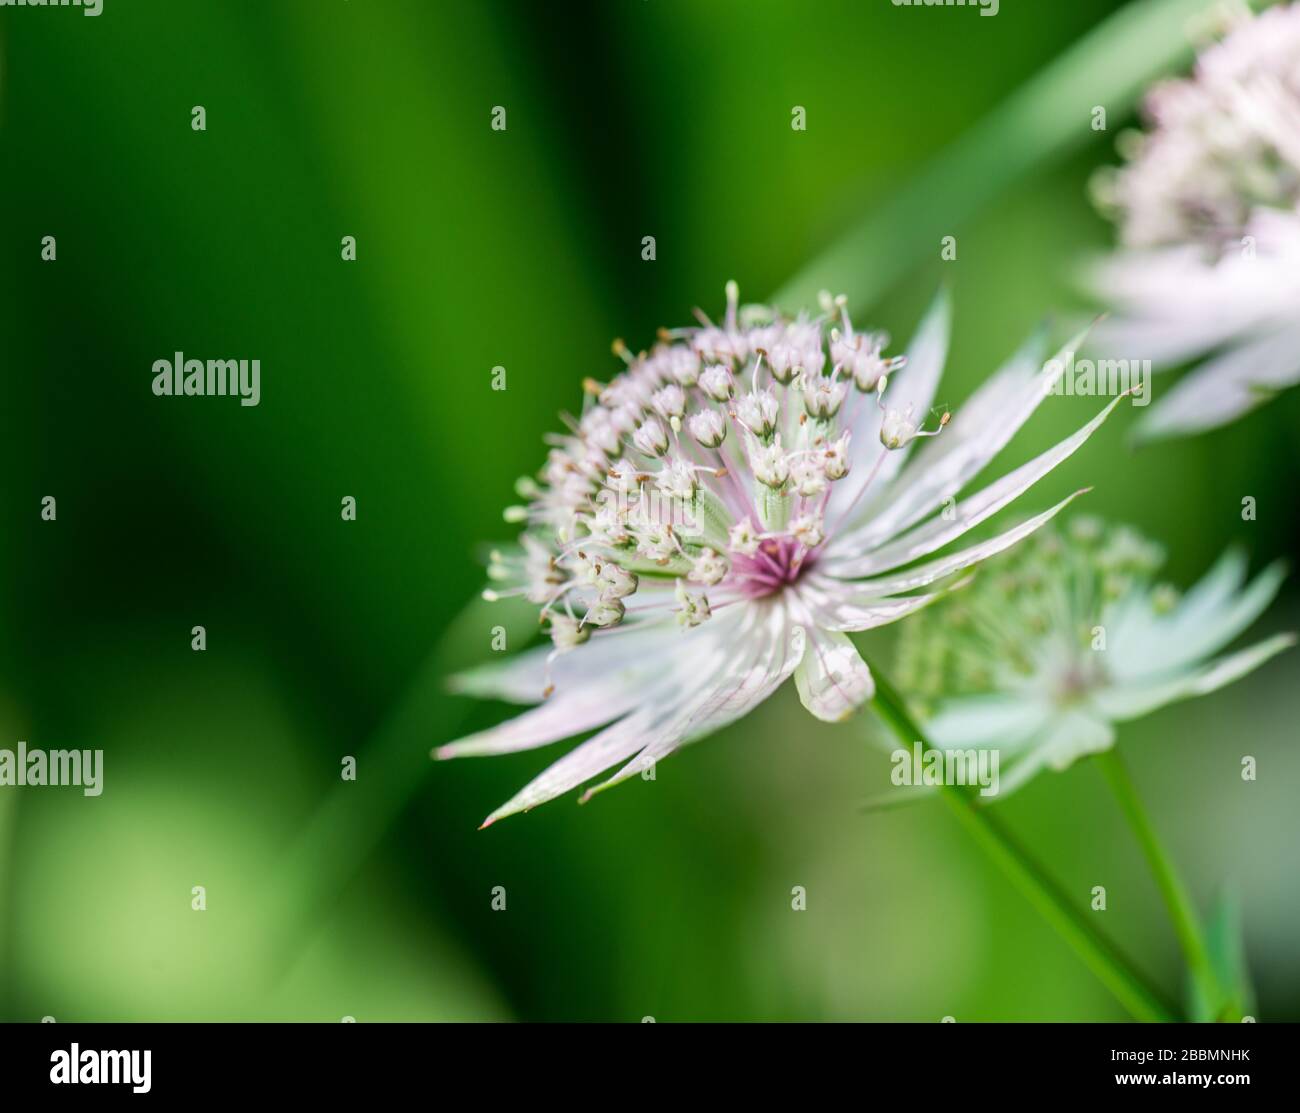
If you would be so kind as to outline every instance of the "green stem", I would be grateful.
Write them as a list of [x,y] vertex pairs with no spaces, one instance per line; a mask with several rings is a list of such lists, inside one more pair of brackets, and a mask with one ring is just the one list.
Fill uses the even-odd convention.
[[[1121,952],[1094,927],[1062,889],[999,822],[978,805],[964,787],[943,784],[939,792],[960,821],[1060,935],[1137,1020],[1167,1022],[1178,1019],[1173,1010]],[[908,746],[918,742],[925,750],[933,748],[908,713],[901,699],[873,666],[876,688],[872,706],[897,737]]]
[[1096,755],[1096,759],[1148,861],[1169,914],[1197,991],[1206,1004],[1212,1004],[1223,998],[1194,905],[1171,859],[1163,847],[1146,813],[1126,765],[1115,748]]

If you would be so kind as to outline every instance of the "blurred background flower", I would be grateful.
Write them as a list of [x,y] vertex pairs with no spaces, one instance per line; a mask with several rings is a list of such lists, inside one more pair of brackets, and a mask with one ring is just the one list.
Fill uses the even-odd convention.
[[[499,509],[535,463],[557,403],[618,334],[638,348],[733,276],[747,292],[777,291],[864,213],[896,214],[870,260],[856,239],[841,258],[871,266],[872,296],[854,318],[907,336],[940,279],[954,290],[954,353],[944,390],[961,400],[1052,307],[1072,311],[1072,260],[1110,240],[1085,195],[1090,169],[1109,157],[1110,134],[1090,130],[1093,105],[1112,102],[1112,128],[1198,3],[1149,3],[1111,39],[1086,38],[1119,3],[1004,5],[995,19],[965,9],[658,0],[548,6],[480,0],[187,4],[111,1],[97,20],[60,8],[0,14],[0,188],[4,196],[0,312],[6,382],[0,614],[0,745],[103,747],[105,793],[0,788],[0,1015],[14,1019],[269,1017],[388,1019],[1111,1019],[1121,1010],[939,809],[861,816],[856,804],[888,786],[889,761],[865,742],[870,723],[812,724],[789,690],[713,741],[583,809],[560,804],[478,835],[482,800],[503,799],[549,760],[544,753],[449,768],[429,762],[429,749],[503,717],[442,692],[446,671],[489,657],[493,617],[465,605],[483,585],[479,544],[508,537]],[[1284,883],[1297,840],[1296,662],[1291,654],[1211,700],[1162,710],[1131,729],[1133,771],[1197,894],[1235,885],[1264,1019],[1300,1016],[1299,891]],[[1133,455],[1124,446],[1127,406],[1045,484],[1044,500],[1093,483],[1090,509],[1139,524],[1169,547],[1168,577],[1188,583],[1233,539],[1261,564],[1298,548],[1290,501],[1300,467],[1294,393],[1248,423]],[[1080,895],[1107,883],[1106,927],[1168,986],[1180,963],[1154,891],[1099,778],[1087,766],[1035,782],[999,807]],[[152,396],[151,365],[176,353],[262,360],[262,404]],[[1096,398],[1052,397],[994,469],[1047,449],[1096,413]],[[1102,42],[1049,96],[1037,85],[994,132],[978,123],[1058,54]],[[1260,635],[1295,624],[1296,596],[1289,585]],[[924,170],[956,141],[960,175]],[[1259,759],[1258,782],[1240,781],[1245,752]],[[190,911],[194,885],[207,886],[207,912]],[[57,522],[39,519],[44,496],[58,497]],[[339,780],[344,756],[358,758],[356,782]],[[190,130],[193,106],[206,106],[207,132]],[[341,261],[342,237],[356,236],[357,262]],[[866,290],[809,273],[809,286]],[[490,129],[492,107],[507,107],[507,131]],[[940,260],[943,235],[957,236],[956,260]],[[533,621],[505,621],[516,647]],[[53,235],[58,262],[40,260],[42,237]],[[207,627],[207,651],[189,648],[196,624]]]
[[1110,749],[1123,732],[1116,727],[1177,701],[1210,694],[1238,680],[1295,643],[1293,634],[1281,634],[1219,657],[1265,610],[1276,596],[1286,571],[1278,562],[1247,584],[1247,561],[1241,550],[1229,550],[1183,597],[1169,584],[1153,582],[1165,556],[1160,547],[1126,526],[1109,526],[1090,516],[1074,516],[1063,530],[1051,526],[982,568],[972,589],[944,599],[900,629],[898,683],[913,696],[930,741],[941,748],[983,747],[1001,752],[1000,793],[1011,793],[1046,767],[1061,772],[1083,757]]
[[1232,0],[1213,10],[1218,38],[1204,46],[1189,77],[1160,82],[1147,94],[1143,108],[1147,131],[1124,131],[1118,144],[1127,161],[1120,167],[1103,167],[1092,181],[1100,209],[1115,218],[1122,249],[1088,267],[1089,281],[1099,298],[1118,312],[1098,329],[1094,345],[1114,358],[1152,361],[1156,372],[1205,357],[1203,362],[1177,384],[1169,383],[1135,430],[1143,439],[1199,433],[1237,419],[1300,380],[1300,30],[1300,4],[1284,3],[1255,15],[1243,0]]

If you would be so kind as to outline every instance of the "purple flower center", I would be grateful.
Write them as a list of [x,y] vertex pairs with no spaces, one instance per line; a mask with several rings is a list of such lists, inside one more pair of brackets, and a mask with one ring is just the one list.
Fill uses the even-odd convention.
[[761,598],[777,592],[794,583],[814,563],[816,554],[794,538],[784,537],[762,541],[755,555],[733,555],[730,578],[747,598]]

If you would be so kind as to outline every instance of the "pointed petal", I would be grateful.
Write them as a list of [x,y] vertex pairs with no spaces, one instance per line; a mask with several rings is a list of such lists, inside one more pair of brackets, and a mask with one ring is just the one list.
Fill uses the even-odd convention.
[[934,518],[851,564],[851,575],[865,576],[906,565],[945,546],[1007,506],[1081,447],[1126,396],[1122,395],[1113,400],[1089,422],[1071,436],[977,493],[955,505],[955,513]]
[[1257,206],[1245,231],[1258,247],[1252,257],[1242,252],[1227,252],[1209,263],[1196,245],[1119,252],[1091,265],[1090,284],[1103,302],[1117,310],[1098,330],[1095,346],[1099,351],[1152,360],[1162,369],[1260,332],[1269,332],[1294,319],[1295,306],[1300,298],[1300,216],[1277,207]]
[[1208,360],[1166,391],[1135,428],[1135,438],[1146,441],[1165,437],[1198,433],[1230,423],[1273,398],[1277,392],[1300,381],[1300,330],[1288,329],[1253,339]]
[[1152,360],[1161,371],[1221,346],[1257,325],[1259,298],[1233,296],[1234,291],[1245,291],[1240,280],[1263,269],[1250,262],[1251,270],[1206,266],[1199,247],[1186,246],[1148,251],[1123,251],[1090,264],[1085,280],[1115,313],[1098,324],[1088,348],[1102,354]]
[[[905,350],[907,365],[890,379],[887,390],[889,405],[900,408],[912,403],[915,413],[924,414],[931,406],[946,360],[951,328],[951,300],[946,288],[940,287]],[[883,488],[904,462],[911,448],[889,452],[883,446],[878,435],[879,425],[873,400],[869,398],[854,399],[865,408],[871,406],[867,422],[855,423],[849,449],[851,468],[850,474],[865,477],[879,466],[872,481],[873,485]],[[839,484],[833,490],[827,509],[828,520],[836,521],[853,500],[856,489],[852,484]]]
[[848,718],[874,695],[875,685],[869,669],[845,634],[813,628],[807,629],[808,647],[799,666],[795,671],[795,681],[802,703],[816,718],[829,722],[838,722]]
[[856,584],[813,573],[797,589],[798,598],[808,609],[816,625],[826,630],[842,632],[859,632],[889,624],[918,611],[969,583],[969,577],[933,593],[884,599],[874,596],[865,602],[860,601]]
[[1171,615],[1159,616],[1149,613],[1136,616],[1117,632],[1111,643],[1115,675],[1127,678],[1167,674],[1195,664],[1225,646],[1252,624],[1276,597],[1285,576],[1285,565],[1278,561],[1260,573],[1244,591],[1236,591],[1245,568],[1245,556],[1231,549],[1191,592]]
[[889,404],[903,408],[912,404],[915,413],[924,413],[931,407],[945,364],[950,341],[952,312],[950,295],[946,287],[941,286],[906,349],[908,364],[889,384]]
[[640,749],[645,739],[669,713],[647,705],[584,742],[545,770],[505,804],[490,814],[481,826],[486,827],[500,819],[529,809],[553,799],[574,788]]
[[802,627],[791,625],[784,604],[774,602],[766,605],[761,623],[752,639],[753,651],[731,669],[727,678],[709,697],[687,711],[673,729],[650,741],[636,757],[611,778],[587,791],[580,800],[584,803],[594,795],[618,784],[689,743],[714,732],[742,717],[769,697],[798,666],[805,652],[806,640]]
[[[858,593],[855,598],[864,601],[873,598],[895,595],[927,586],[1000,553],[1031,534],[1049,521],[1085,491],[1081,490],[1069,496],[1048,510],[1016,526],[993,538],[905,571],[879,578],[859,581],[855,585]],[[842,562],[828,566],[826,574],[838,577],[853,575],[855,562]]]
[[[688,635],[664,623],[651,630],[622,630],[608,637],[599,637],[569,653],[558,655],[551,668],[555,692],[539,706],[496,726],[434,749],[438,759],[511,753],[540,747],[603,725],[623,716],[645,698],[647,685],[663,672],[663,655],[689,651]],[[453,677],[452,691],[521,703],[544,700],[546,660],[554,651],[548,646]]]
[[633,681],[623,684],[593,684],[568,691],[497,726],[434,749],[434,756],[441,760],[458,757],[497,755],[537,748],[609,723],[633,709],[643,697],[641,686]]
[[1135,719],[1173,702],[1210,693],[1247,675],[1279,653],[1295,644],[1294,634],[1281,634],[1182,675],[1156,684],[1149,682],[1118,686],[1098,692],[1093,701],[1107,716],[1118,721]]
[[838,526],[832,544],[837,553],[863,553],[880,545],[938,509],[947,498],[954,498],[998,454],[1035,411],[1061,377],[1070,358],[1087,334],[1079,333],[1038,371],[1038,363],[1029,361],[1041,351],[1039,338],[1035,337],[963,406],[959,407],[943,434],[928,440],[897,478],[856,512],[847,533]]
[[[610,636],[599,635],[580,647],[556,657],[550,669],[550,681],[558,693],[585,683],[613,677],[678,644],[683,634],[672,622],[658,621],[643,626],[622,628]],[[516,703],[540,703],[545,698],[547,661],[554,651],[550,645],[544,645],[455,675],[447,682],[452,692],[482,699],[493,698]]]
[[544,771],[485,821],[484,825],[552,800],[661,739],[678,739],[698,710],[709,705],[734,671],[735,645],[749,646],[763,641],[765,607],[752,607],[726,612],[686,635],[679,651],[655,659],[657,677],[641,690],[638,709],[586,741]]

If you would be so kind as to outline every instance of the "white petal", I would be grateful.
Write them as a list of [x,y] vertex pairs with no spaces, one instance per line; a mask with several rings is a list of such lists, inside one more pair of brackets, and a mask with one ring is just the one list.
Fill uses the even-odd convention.
[[1239,590],[1247,565],[1244,554],[1233,548],[1191,589],[1171,615],[1156,615],[1147,607],[1124,615],[1112,630],[1108,650],[1113,673],[1124,681],[1167,674],[1197,663],[1229,643],[1259,617],[1275,597],[1285,576],[1285,566],[1278,562],[1261,572],[1243,592]]
[[1004,508],[1076,451],[1106,419],[1124,397],[1115,399],[1082,428],[1058,444],[977,493],[956,504],[950,517],[941,514],[851,564],[851,575],[864,576],[903,566],[940,549]]
[[649,741],[640,753],[614,776],[584,793],[582,802],[640,772],[688,743],[712,733],[742,717],[769,697],[796,669],[805,651],[806,640],[802,627],[790,624],[784,604],[774,600],[764,605],[764,616],[752,639],[752,651],[731,665],[725,678],[707,698],[685,712],[682,720],[674,724],[672,729]]
[[1197,625],[1227,605],[1245,582],[1248,569],[1248,560],[1244,551],[1236,546],[1227,549],[1205,575],[1183,595],[1175,613],[1180,624],[1189,629]]
[[848,637],[841,633],[820,630],[813,626],[807,630],[809,645],[795,674],[795,681],[802,703],[816,718],[829,722],[839,722],[849,717],[874,695],[875,685],[869,669]]
[[906,348],[907,364],[890,382],[887,392],[889,404],[901,408],[911,405],[917,414],[925,413],[932,405],[945,364],[951,333],[951,298],[946,288],[941,287]]
[[490,814],[481,826],[486,827],[502,818],[524,811],[558,797],[639,750],[657,727],[672,714],[665,709],[644,704],[639,710],[605,729],[570,752],[545,770],[510,800]]
[[1105,304],[1115,307],[1115,313],[1096,326],[1088,350],[1110,356],[1151,360],[1162,371],[1213,349],[1259,325],[1258,299],[1235,297],[1234,292],[1246,292],[1243,286],[1230,280],[1232,276],[1205,264],[1198,247],[1190,246],[1144,252],[1122,252],[1093,266],[1090,283]]
[[1039,406],[1063,373],[1068,359],[1083,339],[1082,334],[1074,338],[1046,366],[1039,363],[1041,340],[1034,336],[1008,363],[965,404],[957,409],[941,436],[928,439],[891,485],[876,491],[854,515],[847,531],[837,523],[831,544],[836,554],[861,554],[877,547],[938,509],[947,498],[953,498],[1001,451]]
[[1080,709],[1058,712],[1039,739],[1001,775],[998,796],[1003,797],[1020,788],[1046,765],[1057,771],[1063,771],[1081,757],[1107,750],[1115,743],[1115,733],[1111,725],[1096,715]]
[[[598,635],[584,645],[558,656],[552,665],[550,679],[558,693],[589,682],[612,678],[626,670],[672,649],[681,642],[682,632],[673,622],[658,621],[636,627],[628,626],[611,635]],[[482,699],[496,699],[516,703],[539,703],[545,698],[547,658],[554,652],[549,644],[454,675],[447,683],[453,692]]]
[[[993,538],[941,558],[886,577],[864,580],[856,583],[857,593],[855,598],[861,601],[908,592],[924,587],[982,561],[1003,551],[1031,534],[1054,517],[1084,491],[1077,491],[1048,510]],[[853,577],[858,562],[842,561],[827,565],[826,574],[838,577]]]
[[860,601],[856,584],[820,575],[814,572],[806,576],[796,588],[798,598],[808,610],[814,623],[823,629],[842,632],[860,632],[892,623],[925,607],[968,583],[969,578],[935,593],[886,599],[873,596],[866,602]]
[[[925,414],[930,407],[945,364],[951,328],[951,303],[946,289],[941,287],[905,349],[907,365],[890,379],[887,389],[888,405],[902,409],[910,402],[917,414]],[[872,481],[873,486],[884,487],[904,462],[911,449],[886,451],[878,435],[880,424],[874,398],[859,397],[852,400],[862,420],[853,423],[849,450],[851,466],[850,475],[861,482],[879,465]],[[827,519],[836,522],[852,502],[858,489],[853,478],[835,485],[827,509]]]
[[639,757],[617,776],[616,781],[639,771],[645,763],[746,713],[787,677],[797,661],[783,665],[791,651],[784,606],[776,600],[735,607],[693,631],[692,653],[664,657],[658,661],[660,677],[645,688],[638,709],[576,748],[546,770],[485,820],[484,825],[551,800],[634,755]]
[[441,760],[458,757],[496,755],[534,749],[606,724],[632,710],[643,699],[643,688],[633,679],[624,684],[599,683],[576,688],[557,695],[543,704],[497,726],[437,748],[433,755]]
[[1025,741],[1045,728],[1053,713],[1050,703],[1031,694],[1000,693],[945,699],[939,706],[938,713],[925,723],[925,732],[932,745],[941,748],[971,746],[1020,748]]
[[1300,330],[1291,329],[1272,333],[1241,344],[1205,362],[1164,393],[1136,427],[1135,436],[1142,440],[1198,433],[1227,424],[1272,399],[1278,391],[1300,382]]
[[1256,209],[1246,233],[1256,242],[1254,255],[1228,250],[1219,260],[1207,261],[1198,245],[1120,252],[1092,265],[1089,284],[1116,313],[1098,328],[1093,345],[1097,350],[1127,358],[1151,359],[1160,367],[1180,363],[1260,330],[1269,331],[1294,318],[1295,306],[1300,300],[1300,218],[1296,214],[1261,206]]
[[439,759],[512,753],[540,747],[609,723],[634,709],[645,697],[647,684],[664,673],[663,660],[691,650],[694,632],[684,632],[668,623],[644,630],[622,629],[612,635],[599,635],[585,645],[556,658],[551,669],[555,691],[548,699],[544,696],[546,659],[554,653],[550,646],[530,650],[504,662],[489,665],[452,677],[451,688],[457,693],[516,702],[546,702],[499,725],[437,748],[433,755]]
[[1208,694],[1246,675],[1279,653],[1295,644],[1295,635],[1281,634],[1177,677],[1158,683],[1151,682],[1122,685],[1099,691],[1094,696],[1094,703],[1110,718],[1121,721],[1137,718],[1175,701]]

